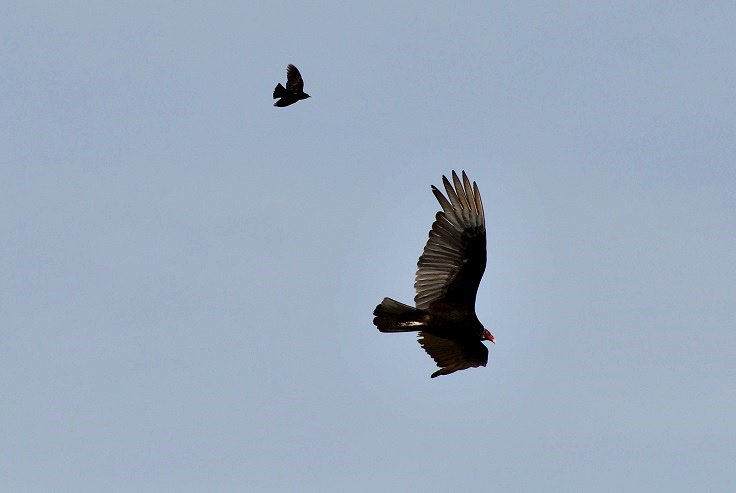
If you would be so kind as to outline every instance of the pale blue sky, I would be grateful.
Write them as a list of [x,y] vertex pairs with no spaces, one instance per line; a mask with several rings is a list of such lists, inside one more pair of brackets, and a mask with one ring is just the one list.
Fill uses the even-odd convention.
[[[10,2],[0,18],[0,490],[4,492],[275,492],[480,491],[571,492],[731,491],[736,487],[736,194],[736,6],[731,2],[372,2],[360,5],[342,2],[219,2]],[[478,316],[497,338],[486,367],[429,380],[435,366],[410,334],[380,334],[372,325],[372,309],[385,296],[411,302],[416,264],[438,205],[429,188],[453,169],[465,169],[481,189],[487,216],[489,263],[478,296]],[[290,62],[300,67],[310,99],[284,109],[272,107],[271,92]]]

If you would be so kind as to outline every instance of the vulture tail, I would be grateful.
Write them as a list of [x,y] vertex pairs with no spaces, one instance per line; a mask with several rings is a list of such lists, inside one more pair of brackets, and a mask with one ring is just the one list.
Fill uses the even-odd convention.
[[410,332],[422,330],[424,326],[423,320],[424,316],[423,311],[388,298],[385,298],[376,308],[373,313],[375,316],[373,322],[381,332]]

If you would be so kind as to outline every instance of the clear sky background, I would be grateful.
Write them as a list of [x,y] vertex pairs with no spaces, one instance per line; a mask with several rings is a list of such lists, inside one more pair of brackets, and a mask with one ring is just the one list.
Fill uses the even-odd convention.
[[[734,2],[215,2],[9,2],[0,18],[0,484],[2,492],[170,492],[731,491],[736,487],[736,10]],[[411,303],[416,265],[438,206],[429,189],[453,169],[465,169],[481,189],[487,216],[489,264],[478,295],[477,315],[496,337],[487,366],[430,380],[435,365],[410,334],[381,334],[372,326],[372,310],[385,295]],[[298,65],[312,98],[285,109],[272,107],[271,92],[290,62]]]

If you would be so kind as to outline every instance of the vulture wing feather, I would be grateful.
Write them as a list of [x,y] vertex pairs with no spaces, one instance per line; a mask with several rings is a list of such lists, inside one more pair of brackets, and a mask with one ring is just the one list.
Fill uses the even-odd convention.
[[443,180],[446,196],[433,186],[432,190],[442,209],[437,215],[429,234],[429,238],[419,259],[415,285],[416,294],[415,301],[417,308],[426,309],[432,303],[440,299],[447,303],[460,307],[474,307],[478,287],[486,265],[486,234],[483,207],[479,191],[476,182],[471,183],[463,171],[461,180],[453,170],[451,183],[444,175]]

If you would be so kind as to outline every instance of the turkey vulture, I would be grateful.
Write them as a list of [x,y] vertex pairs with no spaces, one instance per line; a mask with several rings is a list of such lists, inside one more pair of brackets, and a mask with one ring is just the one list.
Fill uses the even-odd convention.
[[443,175],[443,182],[447,198],[433,185],[432,190],[443,210],[437,213],[424,250],[418,261],[418,269],[416,274],[414,308],[386,297],[375,309],[373,322],[381,332],[402,332],[419,331],[418,342],[437,364],[440,369],[432,374],[432,378],[472,367],[486,366],[489,351],[481,341],[488,340],[495,343],[495,338],[479,321],[475,312],[476,295],[486,264],[486,236],[484,214],[480,193],[475,182],[471,185],[466,173],[462,171],[462,183],[453,170],[452,183]]
[[279,107],[284,107],[293,104],[300,100],[311,97],[303,91],[304,83],[297,67],[290,63],[287,67],[287,81],[285,89],[280,82],[274,89],[273,96],[274,99],[281,98],[273,105]]

